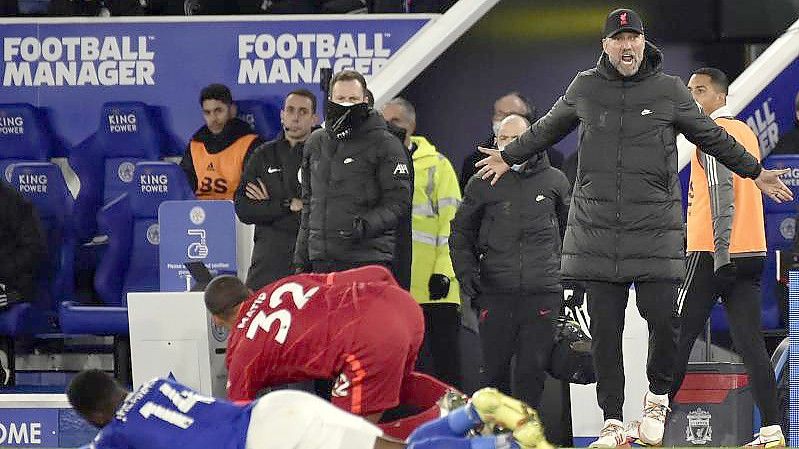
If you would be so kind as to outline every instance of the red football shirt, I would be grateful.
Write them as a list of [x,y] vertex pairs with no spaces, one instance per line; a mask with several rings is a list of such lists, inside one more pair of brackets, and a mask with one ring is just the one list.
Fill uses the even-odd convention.
[[257,291],[243,303],[229,338],[226,359],[229,380],[228,395],[231,400],[252,400],[262,388],[311,379],[334,378],[339,374],[345,362],[342,356],[355,346],[356,329],[360,323],[358,310],[367,299],[355,285],[360,279],[371,282],[382,281],[397,285],[389,273],[388,279],[377,279],[373,270],[353,270],[346,272],[331,274],[301,274],[284,278]]

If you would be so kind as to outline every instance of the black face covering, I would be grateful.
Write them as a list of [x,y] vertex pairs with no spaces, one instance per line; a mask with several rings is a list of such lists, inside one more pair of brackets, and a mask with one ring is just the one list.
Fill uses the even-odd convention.
[[345,139],[351,136],[354,130],[358,128],[367,118],[369,113],[369,108],[367,103],[359,103],[347,106],[336,103],[328,99],[326,106],[325,130],[337,139]]

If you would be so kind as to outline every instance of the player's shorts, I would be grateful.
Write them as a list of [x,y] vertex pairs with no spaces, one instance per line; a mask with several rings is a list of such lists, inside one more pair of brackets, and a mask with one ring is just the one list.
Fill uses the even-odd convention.
[[360,417],[354,416],[338,409],[329,403],[313,395],[304,392],[289,390],[282,390],[270,393],[258,400],[253,406],[248,427],[245,449],[373,449],[377,437],[382,435],[382,431],[378,428]]
[[424,319],[421,309],[407,291],[392,285],[368,287],[367,293],[373,289],[376,295],[375,300],[365,302],[369,307],[359,310],[360,319],[354,330],[354,346],[346,353],[342,355],[342,370],[334,384],[332,392],[332,402],[338,407],[358,415],[363,416],[393,408],[399,404],[400,391],[404,378],[410,374],[414,367],[424,336]]

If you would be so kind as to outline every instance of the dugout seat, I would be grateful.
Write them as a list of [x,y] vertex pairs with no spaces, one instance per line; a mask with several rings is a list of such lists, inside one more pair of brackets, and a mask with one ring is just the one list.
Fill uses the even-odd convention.
[[75,245],[71,214],[73,199],[67,188],[60,169],[57,165],[47,162],[17,162],[7,167],[11,183],[22,195],[32,203],[39,218],[47,252],[41,261],[36,297],[28,298],[29,302],[13,305],[0,314],[0,347],[8,355],[7,384],[15,384],[14,349],[13,338],[23,335],[57,332],[57,306],[60,301],[71,298],[73,291],[73,262]]
[[163,141],[162,126],[157,123],[156,115],[150,107],[140,102],[110,102],[103,105],[99,126],[94,134],[76,146],[71,152],[69,160],[71,165],[80,179],[81,185],[75,204],[75,221],[79,241],[91,240],[97,233],[97,214],[101,207],[128,191],[133,179],[135,164],[139,162],[158,160],[169,153],[162,150]]

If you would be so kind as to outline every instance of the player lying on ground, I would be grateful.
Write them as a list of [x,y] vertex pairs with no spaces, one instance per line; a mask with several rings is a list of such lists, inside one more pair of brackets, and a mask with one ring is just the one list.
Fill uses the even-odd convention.
[[216,277],[205,290],[205,302],[216,323],[230,329],[226,359],[229,379],[228,398],[234,401],[255,399],[259,391],[268,387],[315,379],[336,379],[332,394],[332,403],[342,409],[376,422],[384,411],[398,405],[401,386],[405,378],[413,370],[424,333],[424,322],[421,309],[408,292],[399,287],[389,271],[381,266],[369,266],[351,270],[327,274],[302,274],[286,277],[253,293],[235,276]]
[[168,379],[154,379],[131,393],[124,389],[108,374],[98,369],[80,372],[70,383],[67,393],[70,403],[80,416],[101,430],[91,444],[81,449],[173,449],[177,447],[211,449],[473,449],[520,449],[511,436],[464,437],[468,431],[484,423],[471,405],[457,409],[448,416],[431,422],[429,428],[407,444],[383,436],[381,429],[361,418],[348,413],[315,396],[299,391],[283,390],[270,393],[245,406],[201,395],[187,387]]

